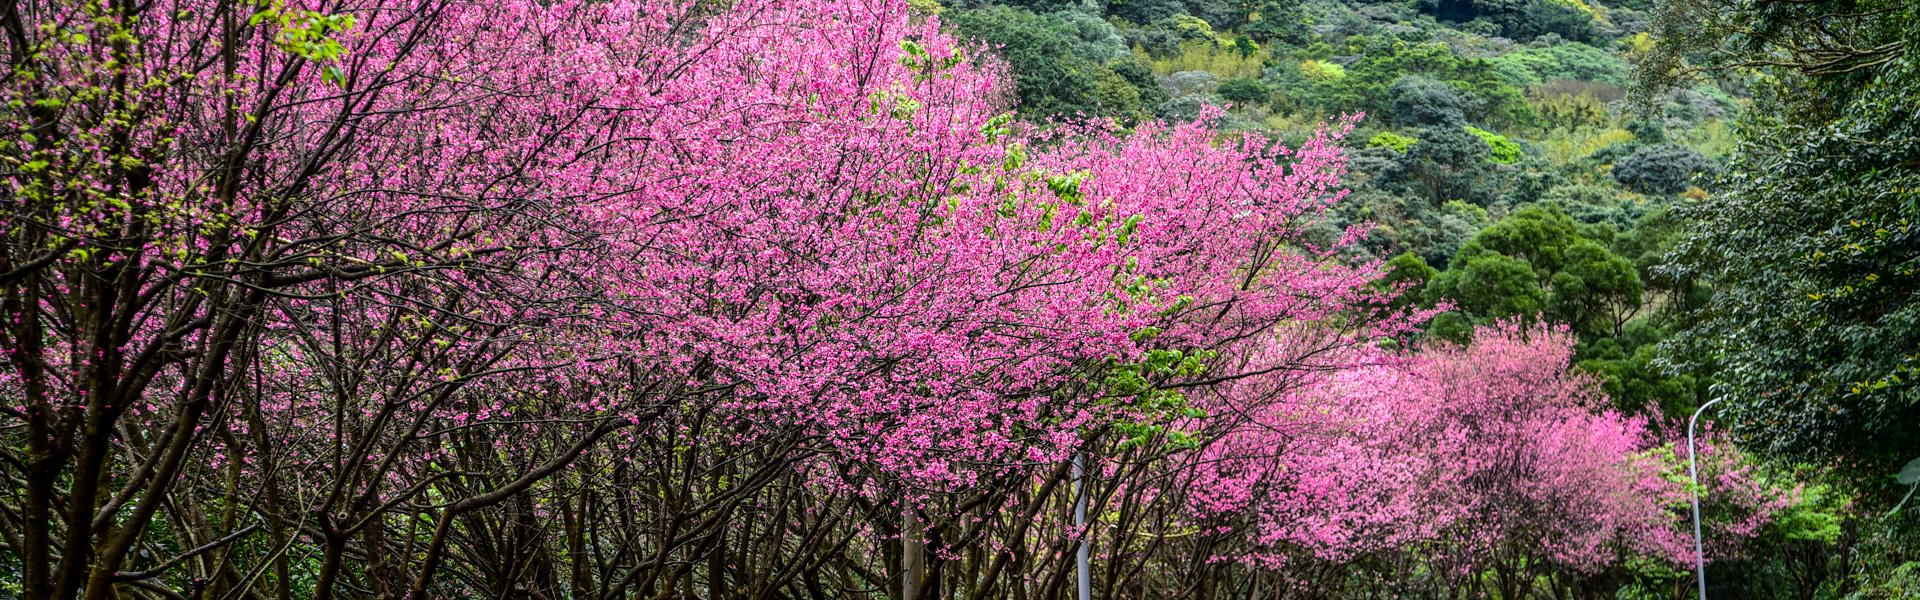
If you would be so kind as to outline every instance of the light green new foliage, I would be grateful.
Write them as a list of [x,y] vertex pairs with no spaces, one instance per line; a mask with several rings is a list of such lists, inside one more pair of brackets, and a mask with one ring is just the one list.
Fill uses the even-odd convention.
[[1813,484],[1803,488],[1793,504],[1779,512],[1770,529],[1786,540],[1834,543],[1843,534],[1849,508],[1856,500],[1851,496],[1826,484]]
[[[1161,383],[1170,380],[1195,377],[1206,372],[1208,363],[1218,357],[1217,352],[1209,350],[1186,351],[1167,349],[1148,350],[1138,361],[1127,362],[1109,358],[1101,386],[1103,399],[1099,403],[1123,410],[1127,414],[1113,423],[1114,428],[1124,439],[1122,447],[1136,447],[1163,437],[1166,444],[1175,449],[1189,449],[1197,446],[1198,440],[1190,433],[1171,426],[1173,420],[1205,418],[1207,412],[1190,404],[1181,390],[1165,388]],[[1160,332],[1150,327],[1134,333],[1132,337],[1139,342],[1150,340]]]
[[1300,63],[1300,70],[1307,78],[1318,81],[1336,81],[1346,78],[1346,71],[1344,67],[1337,63],[1315,60],[1307,60]]
[[1511,164],[1516,162],[1520,159],[1522,152],[1518,144],[1502,135],[1471,126],[1466,126],[1467,131],[1478,137],[1488,145],[1492,161],[1501,164]]
[[1418,139],[1414,137],[1399,134],[1392,132],[1382,132],[1370,138],[1367,145],[1371,147],[1387,147],[1404,154]]
[[270,23],[278,28],[274,41],[279,48],[307,60],[327,65],[322,68],[322,80],[335,85],[344,85],[344,73],[335,64],[345,55],[345,49],[335,37],[352,29],[356,23],[355,17],[347,14],[328,14],[316,11],[288,7],[283,0],[271,0],[260,3],[260,9],[249,18],[250,27]]

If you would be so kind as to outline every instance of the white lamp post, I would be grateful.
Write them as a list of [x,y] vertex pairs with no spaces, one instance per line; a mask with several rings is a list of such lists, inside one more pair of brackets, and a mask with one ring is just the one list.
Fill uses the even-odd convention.
[[1086,516],[1088,497],[1084,475],[1083,455],[1076,453],[1072,459],[1072,469],[1077,495],[1074,511],[1074,522],[1080,536],[1076,559],[1077,573],[1078,600],[1090,600],[1090,563],[1089,531],[1087,527]]
[[1689,468],[1692,485],[1690,489],[1692,496],[1692,516],[1696,550],[1696,560],[1695,569],[1697,577],[1699,600],[1706,600],[1706,584],[1704,570],[1704,559],[1703,538],[1700,511],[1700,487],[1696,454],[1695,430],[1699,417],[1709,408],[1723,399],[1717,398],[1700,406],[1690,418],[1688,424],[1688,446]]

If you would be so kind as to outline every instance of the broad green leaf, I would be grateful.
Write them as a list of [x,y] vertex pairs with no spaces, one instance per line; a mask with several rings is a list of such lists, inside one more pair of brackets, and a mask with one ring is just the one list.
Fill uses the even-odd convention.
[[1911,485],[1920,484],[1920,458],[1916,458],[1905,465],[1899,472],[1897,479],[1900,484]]

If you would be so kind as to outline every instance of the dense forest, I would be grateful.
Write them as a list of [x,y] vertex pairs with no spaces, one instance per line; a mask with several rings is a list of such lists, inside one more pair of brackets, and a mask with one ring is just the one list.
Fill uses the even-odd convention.
[[57,599],[1234,599],[1920,599],[1920,113],[1920,6],[1904,0],[1060,0],[0,0],[0,476],[0,598]]

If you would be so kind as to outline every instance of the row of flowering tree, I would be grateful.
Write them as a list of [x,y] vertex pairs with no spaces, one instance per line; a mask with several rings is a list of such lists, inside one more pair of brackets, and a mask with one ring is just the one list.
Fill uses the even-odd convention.
[[[1315,245],[1304,232],[1341,193],[1343,119],[1295,148],[1223,134],[1204,124],[1026,128],[1005,114],[1003,79],[989,58],[893,0],[565,1],[24,0],[0,7],[7,71],[0,75],[0,412],[0,591],[28,598],[848,598],[1060,598],[1070,587],[1074,548],[1089,543],[1100,597],[1273,597],[1399,586],[1473,594],[1596,589],[1637,563],[1678,561],[1675,464],[1645,423],[1595,411],[1594,383],[1567,371],[1568,340],[1552,330],[1490,329],[1473,346],[1395,350],[1424,316],[1393,311],[1377,265],[1339,261],[1348,238]],[[1743,475],[1729,452],[1718,485],[1746,491],[1719,519],[1730,534],[1751,534],[1784,499]],[[1093,507],[1086,527],[1068,520],[1080,493]],[[1085,454],[1090,477],[1076,487],[1067,462]]]

